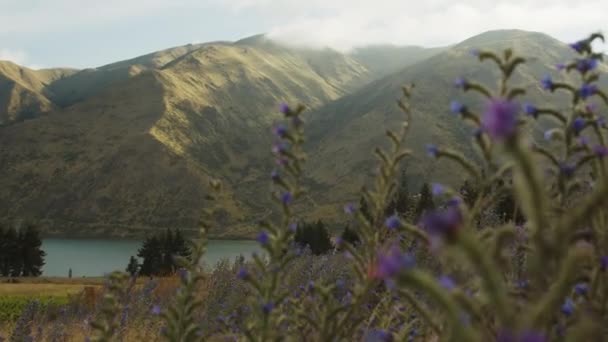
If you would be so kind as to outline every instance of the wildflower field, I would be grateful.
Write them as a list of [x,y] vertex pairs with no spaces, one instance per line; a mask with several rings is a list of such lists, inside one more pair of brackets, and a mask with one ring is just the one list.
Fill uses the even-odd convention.
[[[204,267],[200,264],[205,251],[205,232],[212,228],[212,203],[222,197],[222,183],[214,180],[209,183],[209,208],[202,208],[201,235],[192,241],[188,256],[176,257],[181,268],[171,277],[147,279],[116,272],[105,279],[94,302],[86,304],[84,292],[64,302],[32,301],[0,305],[14,320],[2,335],[15,341],[136,341],[140,340],[197,341],[523,341],[608,341],[608,175],[605,112],[608,106],[608,95],[596,85],[600,75],[597,68],[604,55],[592,51],[592,41],[604,38],[598,33],[570,45],[577,57],[555,67],[562,73],[577,74],[577,83],[567,83],[558,78],[544,77],[535,83],[560,100],[568,98],[568,106],[551,107],[551,103],[526,103],[526,89],[510,82],[514,71],[528,61],[516,51],[472,51],[471,57],[498,67],[500,77],[495,84],[482,84],[467,78],[458,78],[453,85],[463,91],[464,97],[445,107],[472,129],[471,142],[479,154],[471,160],[452,148],[428,143],[428,158],[447,159],[468,174],[475,187],[475,196],[435,182],[431,191],[435,205],[416,219],[386,210],[398,187],[397,177],[411,153],[405,144],[412,112],[408,100],[416,90],[415,85],[403,87],[403,98],[396,104],[403,110],[403,125],[385,132],[391,148],[374,150],[378,160],[375,179],[361,191],[361,202],[344,204],[344,214],[358,239],[337,238],[331,252],[319,255],[293,244],[300,218],[293,205],[306,196],[302,170],[307,158],[302,146],[306,138],[303,106],[280,105],[285,120],[273,129],[276,141],[272,148],[277,168],[270,174],[275,202],[283,214],[275,221],[262,221],[257,239],[265,252],[248,259],[225,260],[214,266]],[[513,219],[498,225],[487,219],[489,208],[505,192],[515,198]],[[482,98],[480,107],[466,105],[469,96]],[[540,138],[534,133],[535,128],[544,132]]]

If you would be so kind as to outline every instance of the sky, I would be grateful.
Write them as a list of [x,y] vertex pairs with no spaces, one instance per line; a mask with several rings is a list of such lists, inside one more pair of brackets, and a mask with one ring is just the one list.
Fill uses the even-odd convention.
[[80,68],[95,67],[174,46],[220,40],[237,40],[254,34],[265,33],[274,39],[293,44],[316,47],[330,47],[343,51],[370,44],[420,45],[429,47],[453,44],[485,31],[497,29],[520,29],[544,32],[566,42],[573,41],[595,31],[608,31],[608,0],[573,1],[569,0],[305,0],[47,0],[0,0],[0,60],[8,60],[34,68],[53,67],[71,67]]

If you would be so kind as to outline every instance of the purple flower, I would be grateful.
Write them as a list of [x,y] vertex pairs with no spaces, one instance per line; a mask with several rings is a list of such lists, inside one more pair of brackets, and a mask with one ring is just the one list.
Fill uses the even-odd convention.
[[461,203],[462,205],[463,199],[458,196],[454,196],[446,202],[446,205],[449,207],[458,207]]
[[538,115],[538,108],[530,103],[525,103],[523,108],[525,113],[530,116],[537,117]]
[[582,146],[587,146],[589,143],[589,138],[585,136],[579,136],[577,140],[578,144]]
[[188,279],[189,275],[189,271],[186,269],[182,267],[183,268],[179,268],[177,272],[178,274],[178,275],[183,282],[186,282]]
[[543,89],[548,90],[553,90],[554,84],[552,79],[550,75],[545,75],[541,81],[541,85]]
[[241,280],[245,280],[249,279],[250,275],[250,274],[246,268],[242,267],[243,268],[240,268],[237,274],[237,278]]
[[291,111],[290,107],[285,103],[281,103],[279,107],[280,112],[284,114],[285,115],[287,115],[292,112]]
[[282,138],[286,137],[288,132],[288,131],[287,127],[283,124],[279,124],[275,126],[274,125],[273,132],[277,137]]
[[446,237],[449,239],[455,237],[462,223],[463,219],[462,214],[458,206],[452,205],[444,209],[426,213],[424,213],[419,225],[432,235]]
[[549,341],[543,333],[535,331],[530,331],[532,330],[522,332],[514,333],[513,331],[505,330],[501,330],[498,335],[496,339],[497,342],[544,342]]
[[593,58],[588,58],[590,59],[582,59],[577,61],[576,66],[577,70],[583,74],[596,68],[598,64],[597,60]]
[[457,101],[452,101],[450,104],[450,111],[455,114],[462,114],[466,109],[466,107],[461,103]]
[[456,288],[456,284],[452,278],[446,275],[443,275],[438,278],[438,281],[440,285],[440,286],[447,290],[451,291],[452,290],[455,288]]
[[273,145],[272,150],[273,153],[281,155],[288,151],[288,144],[284,143],[277,143]]
[[487,103],[481,123],[484,130],[491,138],[498,140],[506,139],[512,137],[515,133],[517,125],[517,116],[519,108],[518,104],[509,100],[499,98],[497,99],[493,99]]
[[607,270],[608,270],[608,255],[605,255],[600,258],[600,270],[604,272]]
[[293,222],[289,224],[288,229],[293,232],[296,232],[298,227],[298,224],[295,222]]
[[580,95],[582,99],[586,99],[597,93],[597,86],[593,84],[583,84],[579,90],[579,95]]
[[385,330],[378,329],[374,329],[369,331],[365,334],[364,341],[365,342],[392,342],[393,340],[393,334]]
[[584,283],[579,283],[575,285],[574,289],[577,294],[582,296],[583,295],[587,294],[588,290],[588,284]]
[[444,193],[445,189],[442,184],[436,183],[432,183],[432,192],[433,196],[439,196]]
[[586,45],[584,41],[577,41],[577,42],[569,44],[570,47],[576,51],[576,52],[581,53],[585,50],[585,45]]
[[161,314],[162,310],[160,306],[158,305],[154,305],[151,310],[151,312],[153,315],[157,315]]
[[285,205],[286,205],[290,204],[293,200],[293,197],[291,193],[289,192],[283,192],[280,197],[281,202]]
[[396,214],[394,214],[386,219],[385,221],[385,225],[388,229],[393,230],[397,229],[401,226],[401,222],[399,218]]
[[432,144],[427,144],[426,147],[427,155],[432,158],[437,158],[439,151],[436,145]]
[[555,68],[559,71],[564,71],[562,70],[566,69],[566,64],[562,63],[557,63],[555,66]]
[[564,303],[561,307],[561,311],[564,315],[568,317],[572,315],[575,309],[575,306],[573,301],[569,298],[567,298]]
[[262,305],[262,312],[266,315],[270,314],[270,313],[274,308],[274,303],[271,301]]
[[572,122],[572,127],[575,133],[578,134],[585,128],[586,124],[586,120],[582,118],[578,117]]
[[463,89],[467,87],[468,83],[466,79],[463,77],[458,77],[454,82],[454,86],[457,88]]
[[605,146],[601,145],[597,145],[593,147],[594,154],[595,153],[599,158],[603,158],[607,156],[608,156],[608,148]]
[[576,166],[572,164],[566,163],[561,163],[560,166],[560,172],[565,176],[568,178],[572,177],[574,174],[576,170]]
[[356,207],[353,203],[349,203],[344,206],[344,212],[349,215],[353,215],[356,211]]
[[271,173],[271,179],[274,181],[278,181],[280,179],[280,175],[278,171],[277,170],[273,170]]
[[267,231],[263,230],[261,231],[260,231],[257,237],[257,241],[262,245],[266,245],[269,243],[270,239],[270,237]]
[[402,271],[409,270],[415,266],[415,259],[411,254],[403,253],[396,243],[386,250],[379,252],[375,262],[368,271],[369,278],[386,280],[395,276]]

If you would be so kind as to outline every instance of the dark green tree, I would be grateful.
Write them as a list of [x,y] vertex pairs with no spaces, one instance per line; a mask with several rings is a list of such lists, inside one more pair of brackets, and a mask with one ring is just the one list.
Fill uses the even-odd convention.
[[127,266],[126,271],[128,273],[132,276],[135,276],[137,273],[139,269],[139,263],[136,257],[132,256],[131,255],[129,262]]
[[295,242],[302,247],[309,246],[313,254],[318,255],[326,253],[332,249],[331,239],[328,231],[322,221],[319,220],[315,223],[303,223],[299,224],[294,237]]
[[360,243],[360,239],[357,233],[352,229],[351,229],[349,225],[346,225],[341,235],[341,237],[342,241],[346,242],[354,246],[358,245]]
[[35,226],[28,224],[25,228],[19,235],[19,246],[21,261],[21,272],[24,277],[35,277],[42,274],[42,267],[45,265],[44,258],[47,254],[41,249],[42,243],[39,233]]
[[162,243],[156,235],[154,235],[145,239],[141,247],[138,251],[137,256],[143,259],[140,270],[140,274],[146,276],[158,275],[160,273],[162,264]]
[[435,206],[432,193],[429,185],[425,182],[422,186],[420,191],[419,196],[418,202],[414,214],[415,220],[418,221],[421,217],[424,212],[435,209]]

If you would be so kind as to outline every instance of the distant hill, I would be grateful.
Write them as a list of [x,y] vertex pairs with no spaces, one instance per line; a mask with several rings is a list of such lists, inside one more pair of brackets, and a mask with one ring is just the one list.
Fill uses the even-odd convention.
[[0,137],[0,220],[37,219],[45,225],[47,234],[78,236],[113,236],[140,235],[165,227],[195,228],[198,223],[209,177],[219,178],[225,183],[225,193],[214,213],[219,227],[210,233],[214,237],[246,237],[254,234],[256,221],[271,214],[268,175],[272,167],[270,125],[281,117],[276,108],[280,102],[307,104],[309,161],[305,183],[311,190],[311,200],[300,205],[305,215],[335,219],[334,209],[343,201],[351,199],[372,170],[371,149],[384,141],[384,130],[402,118],[395,104],[401,85],[412,82],[417,84],[414,98],[415,116],[409,142],[417,156],[407,164],[408,171],[417,182],[433,177],[458,182],[462,175],[433,166],[422,154],[424,144],[431,141],[457,146],[467,143],[470,131],[447,112],[449,100],[461,95],[452,88],[453,79],[461,75],[488,81],[495,75],[487,65],[481,68],[469,54],[471,47],[498,48],[510,46],[534,60],[516,76],[529,87],[533,99],[543,100],[536,81],[556,63],[572,55],[564,44],[542,34],[520,31],[495,31],[485,33],[448,48],[431,49],[382,46],[360,48],[346,55],[330,49],[317,50],[287,47],[259,35],[234,42],[217,42],[177,47],[96,68],[83,70],[53,69],[36,71],[0,61]]

